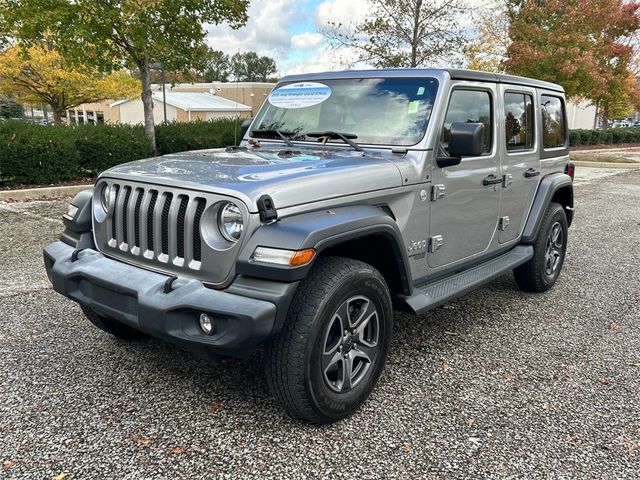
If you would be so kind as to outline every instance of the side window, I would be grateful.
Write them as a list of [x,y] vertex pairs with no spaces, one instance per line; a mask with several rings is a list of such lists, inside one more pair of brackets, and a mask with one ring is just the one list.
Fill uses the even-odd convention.
[[508,152],[534,149],[534,124],[533,101],[532,95],[520,93],[505,93],[505,118],[506,148]]
[[444,123],[443,136],[444,149],[447,150],[451,124],[456,122],[469,123],[484,123],[484,128],[483,153],[487,153],[491,152],[492,144],[491,146],[493,129],[491,101],[491,96],[489,92],[476,90],[459,90],[452,91],[447,112]]
[[545,149],[566,146],[565,116],[564,103],[561,98],[547,95],[541,95],[541,108],[543,123],[543,145]]

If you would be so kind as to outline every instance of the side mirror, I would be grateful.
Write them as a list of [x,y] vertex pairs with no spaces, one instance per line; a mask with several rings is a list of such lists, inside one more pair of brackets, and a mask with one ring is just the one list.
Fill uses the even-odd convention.
[[448,147],[449,153],[449,157],[442,157],[437,159],[438,166],[442,168],[459,164],[463,157],[474,157],[482,155],[484,124],[480,123],[470,123],[456,122],[451,124]]
[[249,128],[253,120],[252,116],[251,118],[246,118],[242,123],[240,129],[240,139],[243,139]]

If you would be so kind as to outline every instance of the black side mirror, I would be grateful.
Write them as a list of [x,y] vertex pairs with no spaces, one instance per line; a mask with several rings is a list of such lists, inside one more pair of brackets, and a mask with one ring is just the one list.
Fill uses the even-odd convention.
[[448,147],[449,157],[442,157],[437,159],[438,166],[442,168],[459,164],[463,157],[474,157],[482,155],[483,142],[484,124],[480,123],[470,123],[456,122],[451,124]]
[[240,139],[244,138],[244,137],[248,130],[253,120],[252,116],[251,118],[246,118],[242,123],[240,129]]

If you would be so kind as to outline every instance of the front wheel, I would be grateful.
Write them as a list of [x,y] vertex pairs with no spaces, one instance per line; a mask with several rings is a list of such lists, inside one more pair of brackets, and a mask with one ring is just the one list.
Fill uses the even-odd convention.
[[526,263],[514,269],[514,276],[518,285],[522,290],[532,292],[543,292],[551,288],[557,280],[563,265],[566,252],[568,233],[568,223],[563,207],[556,203],[551,203],[545,213],[536,239],[533,245],[534,249],[534,256]]
[[294,416],[316,423],[327,423],[339,420],[349,415],[365,401],[376,384],[384,365],[391,336],[393,311],[389,291],[384,279],[376,269],[363,262],[344,258],[330,257],[319,259],[307,278],[300,284],[290,308],[288,319],[281,333],[265,346],[265,363],[267,380],[271,391],[278,401]]

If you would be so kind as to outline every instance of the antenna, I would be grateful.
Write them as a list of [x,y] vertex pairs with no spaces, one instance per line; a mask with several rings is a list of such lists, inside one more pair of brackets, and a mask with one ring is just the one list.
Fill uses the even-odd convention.
[[235,146],[238,146],[238,141],[237,137],[238,133],[239,107],[238,105],[239,103],[239,82],[236,76],[236,99],[235,110],[236,110],[234,130],[234,142]]

